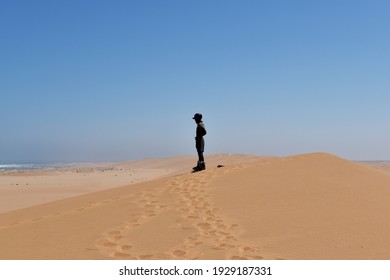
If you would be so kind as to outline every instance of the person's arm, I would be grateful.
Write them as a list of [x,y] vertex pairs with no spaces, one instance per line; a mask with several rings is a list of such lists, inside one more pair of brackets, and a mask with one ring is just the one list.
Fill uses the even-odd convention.
[[197,137],[201,137],[200,138],[206,135],[207,133],[207,132],[203,123],[201,124],[199,124],[198,127],[197,133]]

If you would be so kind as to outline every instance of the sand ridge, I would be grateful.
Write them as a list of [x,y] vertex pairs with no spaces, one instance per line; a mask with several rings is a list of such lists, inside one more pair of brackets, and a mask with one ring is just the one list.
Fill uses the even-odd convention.
[[[0,213],[19,209],[53,201],[76,196],[101,190],[113,188],[169,176],[188,173],[196,163],[196,157],[190,156],[180,156],[180,157],[149,159],[126,162],[114,163],[89,163],[79,164],[72,167],[61,168],[52,170],[34,170],[6,171],[0,172]],[[244,162],[248,162],[263,158],[258,156],[234,154],[215,154],[207,156],[207,164],[211,167],[215,167],[219,164],[229,165]]]
[[[330,155],[320,154],[301,155],[272,160],[262,163],[258,162],[235,174],[228,174],[215,181],[213,193],[216,203],[231,220],[240,223],[245,232],[241,235],[241,241],[250,244],[256,244],[267,258],[274,259],[282,258],[287,259],[390,259],[390,248],[386,235],[390,233],[390,228],[387,219],[390,208],[390,177],[369,167]],[[222,195],[229,192],[229,196]]]
[[390,259],[390,245],[387,241],[390,231],[387,217],[390,210],[390,176],[367,166],[345,160],[329,154],[318,153],[281,158],[268,158],[229,165],[222,168],[210,168],[199,173],[174,175],[154,180],[96,192],[6,213],[0,215],[0,259],[223,259]]

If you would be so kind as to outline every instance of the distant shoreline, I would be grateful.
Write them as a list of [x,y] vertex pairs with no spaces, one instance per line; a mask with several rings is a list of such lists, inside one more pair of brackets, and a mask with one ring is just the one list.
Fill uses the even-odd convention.
[[86,164],[78,163],[56,163],[52,164],[0,164],[0,171],[8,171],[29,170],[48,170],[66,168],[73,167],[81,165],[85,165]]
[[[0,164],[0,172],[5,171],[15,171],[44,170],[51,170],[67,168],[82,167],[93,165],[107,165],[111,163],[106,162],[91,162],[87,163],[85,162],[83,163],[32,163],[24,164],[26,163],[20,164],[15,163],[9,164]],[[358,160],[353,162],[373,165],[380,164],[390,164],[390,160]],[[117,163],[112,161],[111,164]],[[137,163],[137,160],[133,161]],[[121,162],[117,162],[119,164]],[[138,160],[141,161],[143,160]]]

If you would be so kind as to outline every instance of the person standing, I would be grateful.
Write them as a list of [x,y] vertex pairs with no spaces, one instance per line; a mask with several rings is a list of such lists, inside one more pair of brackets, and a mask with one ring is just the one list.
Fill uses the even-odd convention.
[[198,113],[196,113],[193,118],[197,124],[195,141],[196,143],[196,148],[198,155],[198,162],[196,167],[192,167],[194,172],[204,170],[206,169],[205,164],[204,157],[203,152],[204,154],[204,145],[205,147],[204,136],[207,134],[204,124],[202,120],[202,114]]

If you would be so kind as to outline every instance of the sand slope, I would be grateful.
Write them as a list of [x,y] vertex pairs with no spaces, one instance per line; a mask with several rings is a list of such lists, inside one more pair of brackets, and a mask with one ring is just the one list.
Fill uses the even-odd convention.
[[[169,175],[175,175],[188,173],[192,167],[196,165],[197,158],[193,156],[177,156],[179,157],[161,158],[155,158],[125,162],[113,164],[114,167],[126,168],[131,169],[145,169],[145,168],[157,170],[169,170]],[[218,165],[231,165],[235,164],[251,162],[251,161],[268,159],[273,157],[264,157],[252,155],[238,154],[210,154],[212,155],[205,155],[206,165],[209,168],[214,168]]]
[[[224,211],[224,219],[241,224],[241,241],[255,247],[268,258],[305,259],[390,259],[390,244],[388,240],[390,229],[388,218],[390,211],[390,177],[368,167],[325,154],[312,154],[273,160],[265,163],[258,163],[215,180],[213,192],[217,206]],[[222,197],[224,193],[229,193],[229,196]]]
[[[189,173],[196,164],[196,157],[192,156],[182,156],[178,157],[138,160],[129,162],[111,163],[92,163],[82,164],[70,167],[53,170],[34,170],[12,171],[0,172],[0,213],[11,211],[53,201],[76,196],[101,190],[113,188],[179,174]],[[215,167],[219,164],[230,165],[238,163],[254,161],[265,157],[249,155],[233,154],[214,154],[212,155],[207,155],[207,166]]]
[[0,214],[0,259],[263,259],[390,259],[390,224],[387,217],[390,212],[390,176],[363,165],[344,160],[328,154],[311,154],[282,158],[266,159],[216,168],[193,174],[178,175],[84,195],[12,212]]

